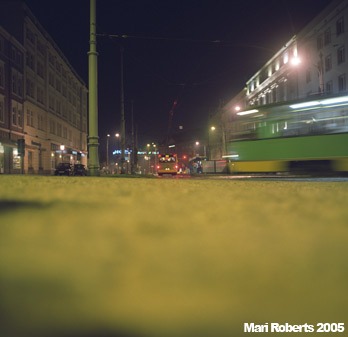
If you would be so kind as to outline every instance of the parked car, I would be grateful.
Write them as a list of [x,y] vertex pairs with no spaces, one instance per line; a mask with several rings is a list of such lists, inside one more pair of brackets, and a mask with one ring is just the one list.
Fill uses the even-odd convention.
[[76,164],[74,165],[73,174],[75,176],[85,176],[87,175],[87,171],[85,165],[81,164]]
[[72,165],[69,163],[59,163],[56,169],[54,174],[57,175],[65,175],[69,176],[72,175],[73,169]]

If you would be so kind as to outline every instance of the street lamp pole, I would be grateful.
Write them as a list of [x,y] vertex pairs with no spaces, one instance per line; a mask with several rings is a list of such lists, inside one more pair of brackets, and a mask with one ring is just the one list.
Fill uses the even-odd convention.
[[208,150],[207,148],[208,152],[208,160],[211,160],[212,157],[211,152],[212,152],[211,149],[211,131],[213,134],[216,129],[216,127],[215,126],[211,126],[209,130],[208,131]]
[[96,50],[96,0],[90,0],[90,49],[88,53],[89,67],[88,73],[89,81],[89,125],[88,148],[89,153],[88,160],[89,173],[93,176],[99,176],[99,164],[98,149],[99,145],[98,128],[98,109],[97,82],[97,58],[98,54]]
[[147,155],[149,164],[148,166],[148,170],[150,174],[151,168],[151,159],[150,148],[150,144],[147,144]]
[[156,146],[157,145],[153,144],[154,150],[154,172],[156,172],[157,160],[157,155]]
[[121,84],[120,82],[121,91],[120,95],[121,107],[121,173],[125,173],[125,121],[124,100],[124,90],[123,69],[123,56],[124,50],[123,46],[121,46],[120,51],[120,78]]
[[107,172],[109,172],[109,140],[110,134],[107,134],[106,149],[106,164]]
[[[120,149],[120,135],[121,134],[117,133],[115,135],[117,141],[116,148],[116,152],[117,156],[116,158],[118,158],[118,156],[119,152],[118,152]],[[121,167],[118,165],[117,166],[117,173],[118,171],[119,166],[121,170]],[[117,159],[116,161],[116,162],[119,160]],[[118,162],[117,164],[118,164],[119,164]]]
[[197,141],[195,143],[195,151],[196,153],[197,151],[199,152],[194,154],[200,156],[200,146],[199,148],[200,143],[201,142]]
[[63,160],[63,156],[65,149],[65,145],[60,145],[61,157],[61,162],[65,161]]

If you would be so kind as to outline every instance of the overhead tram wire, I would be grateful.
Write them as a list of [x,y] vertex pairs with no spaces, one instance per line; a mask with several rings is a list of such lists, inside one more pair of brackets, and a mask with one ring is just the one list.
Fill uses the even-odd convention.
[[104,34],[96,34],[99,36],[106,36],[112,38],[120,38],[127,39],[125,38],[133,39],[152,40],[176,41],[187,42],[195,42],[214,43],[219,43],[222,41],[218,40],[201,40],[182,38],[174,38],[166,37],[146,36],[140,36],[124,34],[108,34],[102,33]]
[[[262,46],[245,44],[235,44],[232,42],[218,39],[214,40],[193,39],[183,38],[160,37],[156,36],[141,36],[125,34],[111,34],[103,32],[96,34],[97,36],[110,38],[111,39],[125,39],[146,40],[169,41],[187,42],[196,43],[200,43],[213,44],[220,47],[236,48],[240,48],[257,49],[266,51],[273,55],[276,51]],[[193,82],[189,83],[187,82],[183,83],[179,83],[171,81],[161,75],[157,74],[151,70],[150,70],[153,76],[156,77],[165,83],[169,85],[185,87],[189,86],[204,85],[204,84],[216,82],[217,81],[205,81]],[[142,64],[144,63],[133,55],[129,55],[137,62]]]
[[[274,53],[275,51],[265,47],[253,45],[235,44],[230,41],[218,40],[220,39],[214,40],[190,39],[186,38],[157,37],[155,36],[140,36],[124,34],[116,34],[100,33],[96,36],[106,37],[112,40],[117,39],[149,40],[158,41],[168,41],[173,42],[173,41],[186,43],[205,44],[209,44],[214,45],[219,47],[238,48],[248,48],[266,50],[267,52]],[[184,90],[189,86],[203,85],[208,84],[216,81],[202,81],[189,83],[186,80],[185,83],[175,83],[152,71],[151,70],[152,76],[156,77],[168,85],[181,86],[181,92],[176,98],[173,102],[172,108],[170,109],[168,119],[168,126],[166,138],[165,142],[168,143],[171,133],[173,116],[176,109]],[[140,62],[134,55],[130,55],[135,61]]]
[[186,42],[214,44],[218,45],[222,47],[245,48],[258,49],[265,50],[272,53],[276,53],[278,51],[269,48],[257,45],[241,44],[236,44],[231,41],[222,40],[218,39],[214,40],[192,39],[184,38],[160,37],[156,36],[142,36],[123,34],[115,34],[101,33],[96,35],[98,36],[119,39],[130,39],[147,40],[170,41]]

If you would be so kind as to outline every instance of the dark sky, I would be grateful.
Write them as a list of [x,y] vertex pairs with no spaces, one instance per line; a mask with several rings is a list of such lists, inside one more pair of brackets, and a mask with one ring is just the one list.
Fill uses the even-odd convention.
[[[210,114],[215,112],[220,104],[229,100],[244,87],[247,80],[297,32],[302,28],[328,4],[330,0],[129,0],[97,0],[97,34],[128,35],[128,38],[120,39],[100,36],[97,41],[99,90],[99,135],[102,141],[107,133],[113,134],[120,129],[120,45],[124,45],[124,65],[126,125],[129,131],[131,123],[131,100],[133,100],[134,121],[138,128],[139,142],[159,142],[167,133],[168,117],[174,101],[178,101],[173,118],[173,132],[181,125],[194,134],[197,128],[206,128]],[[89,0],[25,0],[32,11],[57,44],[81,77],[88,84],[89,17]]]

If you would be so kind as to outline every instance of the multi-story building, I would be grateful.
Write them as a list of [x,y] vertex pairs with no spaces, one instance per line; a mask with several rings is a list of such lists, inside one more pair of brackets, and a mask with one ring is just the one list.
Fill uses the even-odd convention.
[[6,31],[0,27],[0,173],[20,172],[21,168],[21,159],[18,155],[17,150],[17,140],[24,137],[24,116],[23,112],[24,102],[24,67],[25,49],[17,40]]
[[291,38],[272,58],[247,81],[245,89],[229,101],[218,113],[220,123],[214,136],[215,142],[211,140],[211,151],[213,159],[218,159],[214,154],[225,153],[225,144],[231,140],[230,133],[232,129],[234,118],[239,109],[244,109],[250,107],[296,100],[309,100],[317,96],[325,96],[344,95],[348,93],[347,81],[348,71],[348,60],[346,55],[348,48],[348,0],[334,0],[317,16],[296,35]]
[[329,95],[346,94],[348,89],[347,85],[348,67],[347,51],[348,49],[348,0],[336,0],[305,27],[297,36],[301,63],[296,71],[298,75],[298,86],[299,98],[304,97],[308,97],[319,94],[322,95]]
[[348,63],[346,59],[348,32],[345,28],[348,24],[348,0],[335,0],[329,6],[310,22],[306,27],[293,37],[253,76],[247,82],[246,102],[248,106],[267,104],[306,98],[316,95],[326,95],[341,94],[347,92],[346,79],[348,68]]
[[[22,1],[13,0],[0,3],[0,170],[4,173],[14,173],[18,172],[51,174],[59,162],[81,163],[86,164],[87,160],[87,87],[56,44],[28,8]],[[18,158],[17,145],[17,139],[25,139],[25,155]]]

